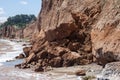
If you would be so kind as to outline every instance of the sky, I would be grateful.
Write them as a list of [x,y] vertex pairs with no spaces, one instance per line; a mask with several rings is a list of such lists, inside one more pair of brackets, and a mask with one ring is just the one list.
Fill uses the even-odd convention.
[[41,0],[0,0],[0,23],[2,23],[6,21],[8,17],[17,15],[18,14],[29,14],[27,15],[31,14],[35,14],[33,15],[38,16],[39,13],[41,8]]

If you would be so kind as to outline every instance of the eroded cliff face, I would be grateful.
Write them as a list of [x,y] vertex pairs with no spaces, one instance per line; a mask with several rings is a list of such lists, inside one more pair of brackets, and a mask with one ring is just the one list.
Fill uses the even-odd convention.
[[34,38],[35,40],[35,38],[37,34],[38,33],[39,33],[38,29],[37,28],[37,23],[38,22],[34,21],[30,23],[26,25],[26,26],[23,31],[23,38],[27,39],[32,41]]
[[47,66],[57,67],[66,66],[70,66],[84,64],[88,64],[94,61],[96,61],[100,64],[106,64],[106,63],[119,60],[120,48],[120,5],[120,1],[118,0],[42,0],[42,9],[39,15],[38,22],[37,20],[38,25],[37,25],[39,32],[36,36],[33,42],[33,46],[29,48],[25,48],[24,51],[27,56],[26,60],[23,64],[17,65],[21,68],[28,68],[36,66],[34,67],[35,71],[43,70],[42,67]]
[[6,26],[1,29],[0,30],[0,37],[5,38],[13,38],[11,39],[16,38],[23,38],[23,29],[16,29],[15,26]]
[[101,64],[105,64],[109,62],[115,61],[119,61],[120,59],[120,1],[118,0],[105,0],[103,8],[101,14],[98,16],[100,16],[96,22],[93,26],[93,28],[91,34],[92,44],[93,42],[92,46],[93,44],[93,53],[96,57],[99,63]]
[[24,28],[20,28],[22,29],[16,28],[16,26],[15,25],[11,26],[4,26],[4,27],[0,29],[0,37],[3,38],[17,39],[22,39],[31,40],[31,42],[34,38],[35,40],[35,38],[39,31],[38,32],[37,26],[37,22],[35,21],[30,22],[32,23],[26,24],[26,27]]

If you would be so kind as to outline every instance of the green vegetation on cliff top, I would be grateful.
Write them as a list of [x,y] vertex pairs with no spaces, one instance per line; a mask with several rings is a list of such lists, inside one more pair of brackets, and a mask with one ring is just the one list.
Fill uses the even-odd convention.
[[32,21],[35,21],[36,19],[37,18],[33,15],[20,14],[22,15],[18,15],[11,17],[8,18],[7,21],[0,25],[0,29],[1,28],[8,26],[14,26],[12,25],[17,26],[16,28],[20,29],[26,27],[24,26]]

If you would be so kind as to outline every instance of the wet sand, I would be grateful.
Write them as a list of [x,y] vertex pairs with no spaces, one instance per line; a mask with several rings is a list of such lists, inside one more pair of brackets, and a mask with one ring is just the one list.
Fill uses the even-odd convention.
[[102,68],[99,66],[92,64],[91,65],[81,66],[68,67],[66,68],[67,67],[58,68],[54,68],[53,70],[45,72],[41,72],[37,73],[29,69],[21,69],[15,68],[12,66],[6,67],[4,66],[0,67],[0,80],[4,80],[2,79],[7,80],[81,80],[81,79],[80,77],[75,75],[75,72],[82,69],[89,70],[94,70],[92,71],[87,72],[87,75],[93,76],[97,74],[99,74],[99,72],[100,72]]

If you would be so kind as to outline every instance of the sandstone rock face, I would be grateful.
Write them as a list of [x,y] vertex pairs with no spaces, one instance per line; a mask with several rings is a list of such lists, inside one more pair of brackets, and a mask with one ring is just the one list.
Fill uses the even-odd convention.
[[32,39],[35,38],[35,33],[36,35],[38,31],[37,28],[36,21],[32,22],[26,25],[26,27],[23,31],[23,37],[28,39]]
[[34,52],[35,58],[28,64],[24,63],[25,67],[26,66],[32,65],[33,62],[37,63],[33,65],[35,65],[39,64],[39,68],[47,66],[58,67],[58,65],[61,66],[70,66],[84,64],[88,64],[92,62],[93,62],[93,58],[94,56],[94,60],[103,65],[109,62],[116,61],[120,59],[119,57],[120,49],[120,34],[119,36],[120,30],[120,5],[120,1],[118,0],[55,0],[42,0],[42,7],[37,23],[37,28],[39,32],[40,33],[37,33],[36,37],[33,41],[33,45],[30,51],[28,52],[29,56],[33,54]]
[[19,29],[15,28],[17,26],[7,26],[3,27],[0,31],[0,37],[7,38],[23,38],[23,29]]
[[93,42],[92,46],[93,44],[93,53],[96,57],[97,58],[99,63],[101,64],[105,64],[109,62],[115,61],[119,61],[120,59],[120,1],[118,0],[105,0],[103,8],[99,16],[100,16],[96,22],[93,26],[93,28],[91,34],[92,44]]
[[6,37],[7,39],[7,37],[11,38],[15,38],[15,28],[11,26],[7,26],[1,29],[1,37]]
[[13,38],[22,39],[23,38],[28,39],[32,41],[31,39],[35,39],[36,37],[37,32],[38,34],[37,24],[36,26],[36,21],[34,21],[26,25],[26,27],[21,29],[16,28],[16,26],[6,26],[1,29],[0,30],[0,37],[7,38]]

